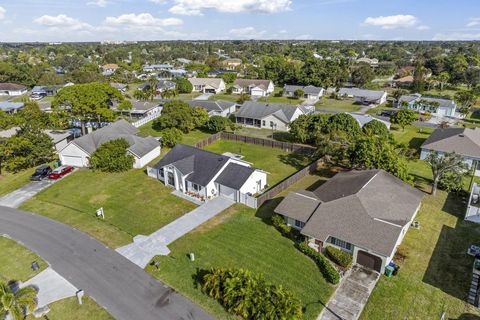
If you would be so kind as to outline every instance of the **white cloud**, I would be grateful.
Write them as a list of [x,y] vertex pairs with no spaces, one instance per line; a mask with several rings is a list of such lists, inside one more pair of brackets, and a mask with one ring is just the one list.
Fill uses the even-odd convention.
[[411,15],[393,15],[389,16],[369,17],[363,21],[365,25],[377,26],[386,29],[406,28],[413,27],[417,24],[418,20],[415,16]]
[[87,5],[91,5],[101,7],[106,7],[107,3],[108,3],[107,0],[93,0],[88,2],[87,1]]
[[247,12],[264,13],[275,13],[289,10],[292,2],[291,0],[174,0],[175,4],[169,11],[174,14],[195,16],[196,15],[202,15],[203,10],[208,9],[216,10],[220,12],[231,13]]
[[3,20],[5,17],[6,10],[2,7],[0,5],[0,20]]
[[162,19],[153,17],[150,13],[146,13],[136,14],[133,13],[129,14],[124,14],[117,17],[107,17],[104,22],[105,25],[110,26],[120,26],[138,28],[148,28],[146,27],[158,28],[168,26],[177,26],[182,24],[184,22],[180,19],[176,18],[170,18]]
[[432,40],[439,41],[449,41],[470,40],[480,40],[480,33],[470,33],[455,32],[451,33],[439,33],[434,36]]
[[164,4],[168,2],[168,0],[148,0],[151,2],[157,4]]
[[476,17],[474,18],[470,18],[468,24],[465,26],[470,27],[480,26],[480,17]]
[[257,31],[255,28],[250,26],[250,27],[239,28],[235,28],[230,30],[229,33],[234,39],[262,39],[267,32],[265,30],[261,31]]
[[430,27],[426,25],[421,25],[416,28],[416,29],[420,31],[423,31],[430,30]]
[[94,28],[90,24],[86,23],[74,18],[68,16],[64,14],[60,14],[56,16],[44,15],[38,18],[34,19],[34,22],[40,25],[48,27],[57,28],[66,28],[72,30],[91,30]]

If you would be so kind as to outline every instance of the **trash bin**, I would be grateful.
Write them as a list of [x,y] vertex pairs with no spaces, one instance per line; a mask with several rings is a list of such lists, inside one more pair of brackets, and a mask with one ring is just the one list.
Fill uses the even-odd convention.
[[400,268],[400,266],[399,265],[395,265],[394,268],[393,275],[396,276]]
[[394,267],[390,266],[386,266],[385,269],[385,275],[388,277],[392,277],[394,271]]

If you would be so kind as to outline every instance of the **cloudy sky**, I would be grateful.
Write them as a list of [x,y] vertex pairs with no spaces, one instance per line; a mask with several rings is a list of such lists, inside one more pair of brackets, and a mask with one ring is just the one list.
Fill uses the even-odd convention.
[[159,40],[186,39],[313,39],[408,40],[480,40],[480,0],[407,0],[397,1],[375,0],[7,0],[0,0],[0,42],[41,41]]

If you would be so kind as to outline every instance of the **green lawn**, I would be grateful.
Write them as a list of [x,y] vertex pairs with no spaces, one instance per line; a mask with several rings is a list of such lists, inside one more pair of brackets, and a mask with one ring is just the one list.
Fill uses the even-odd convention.
[[[480,237],[480,229],[478,225],[463,220],[465,205],[463,200],[439,191],[436,197],[426,196],[416,220],[421,222],[421,230],[410,229],[398,251],[406,257],[403,262],[397,258],[396,262],[402,265],[399,274],[392,278],[381,277],[360,319],[370,320],[397,319],[438,319],[444,310],[447,314],[446,319],[478,319],[480,311],[465,303],[472,275],[473,258],[466,255],[466,249],[472,244],[478,244]],[[477,317],[467,318],[466,314],[473,314]]]
[[240,96],[239,94],[233,94],[219,93],[221,94],[216,94],[209,97],[209,100],[221,100],[233,102],[237,102]]
[[[113,320],[114,318],[105,310],[97,304],[94,300],[87,296],[84,296],[82,305],[79,305],[76,297],[73,297],[58,301],[49,305],[50,311],[48,314],[48,319],[55,320]],[[30,316],[25,319],[30,320],[36,319],[32,316]]]
[[24,170],[17,173],[12,173],[2,170],[2,174],[0,176],[0,196],[4,195],[13,191],[25,185],[30,182],[30,176],[35,172],[35,167],[30,169]]
[[239,129],[235,130],[235,134],[241,135],[258,138],[270,139],[289,142],[293,139],[292,138],[289,132],[279,131],[273,131],[273,137],[272,134],[272,130],[270,129],[262,129],[258,128],[242,127],[242,125]]
[[[292,241],[284,237],[267,222],[274,208],[288,191],[307,187],[312,185],[316,186],[324,178],[317,176],[308,176],[265,205],[258,212],[242,205],[235,205],[192,232],[173,243],[170,247],[172,253],[167,257],[155,257],[160,263],[159,271],[151,266],[146,267],[148,271],[203,307],[220,319],[236,319],[226,313],[216,301],[206,296],[195,284],[194,280],[198,270],[207,269],[213,267],[226,267],[245,268],[257,273],[263,274],[268,281],[277,285],[281,285],[290,290],[300,299],[304,307],[304,319],[315,319],[332,294],[334,287],[326,282],[315,264],[307,257],[295,249]],[[192,251],[195,255],[195,261],[191,262],[186,255]]]
[[226,152],[230,152],[244,156],[243,160],[252,163],[254,167],[261,169],[269,173],[267,179],[268,185],[273,186],[304,167],[311,162],[308,157],[302,155],[289,153],[283,151],[279,149],[267,148],[259,145],[255,145],[232,141],[224,140],[220,140],[204,148],[207,150],[222,154]]
[[362,106],[355,104],[353,100],[347,99],[341,100],[329,98],[323,98],[323,99],[316,103],[315,105],[317,110],[329,110],[341,112],[356,112],[360,110]]
[[[193,145],[202,140],[207,138],[212,134],[207,132],[199,130],[194,130],[186,134],[184,134],[182,139],[182,143],[190,145]],[[159,132],[152,128],[153,122],[149,122],[139,128],[140,132],[140,135],[145,136],[160,136]]]
[[294,99],[287,97],[281,96],[283,97],[277,97],[272,94],[271,96],[259,98],[258,101],[261,102],[277,103],[282,104],[289,104],[296,105],[300,104],[305,100],[301,99]]
[[[110,247],[115,248],[131,242],[132,237],[140,234],[147,235],[153,232],[191,210],[196,206],[171,194],[172,189],[166,187],[160,182],[147,176],[143,169],[135,169],[124,173],[104,173],[87,170],[80,170],[53,185],[22,205],[22,209],[41,214],[70,225],[90,234]],[[98,219],[95,214],[96,210],[102,206],[105,210],[105,220]]]

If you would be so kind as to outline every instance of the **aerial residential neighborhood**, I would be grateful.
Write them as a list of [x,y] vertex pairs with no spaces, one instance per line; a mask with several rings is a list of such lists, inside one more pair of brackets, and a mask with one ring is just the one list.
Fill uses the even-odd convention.
[[480,33],[479,4],[472,0],[417,2],[294,0],[163,0],[0,1],[0,141],[0,320],[177,320],[245,319],[250,320],[480,320]]

